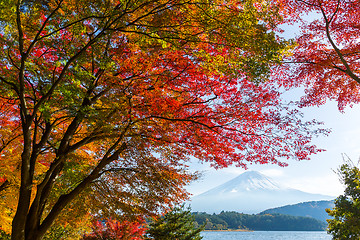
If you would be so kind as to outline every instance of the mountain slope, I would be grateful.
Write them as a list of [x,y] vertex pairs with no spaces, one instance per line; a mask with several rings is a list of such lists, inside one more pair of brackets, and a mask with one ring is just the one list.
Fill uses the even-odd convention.
[[202,194],[195,196],[191,199],[191,207],[193,212],[199,212],[218,213],[222,211],[234,211],[246,213],[258,213],[267,209],[303,202],[322,200],[330,200],[334,198],[329,196],[308,193],[298,190],[284,187],[259,172],[252,171],[248,171],[229,181]]
[[325,222],[327,221],[325,220],[330,218],[328,214],[326,213],[325,209],[328,208],[333,208],[334,206],[334,202],[333,200],[331,201],[315,201],[300,203],[292,205],[288,205],[281,207],[266,210],[260,213],[261,214],[283,214],[295,216],[311,217]]

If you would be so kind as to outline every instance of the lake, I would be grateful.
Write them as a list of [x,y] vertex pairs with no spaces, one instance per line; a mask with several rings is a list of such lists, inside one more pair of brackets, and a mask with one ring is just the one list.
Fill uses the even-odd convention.
[[203,240],[261,240],[330,240],[332,239],[331,235],[330,235],[325,232],[305,232],[283,231],[265,231],[243,232],[218,232],[206,231],[201,233],[201,236],[203,236]]

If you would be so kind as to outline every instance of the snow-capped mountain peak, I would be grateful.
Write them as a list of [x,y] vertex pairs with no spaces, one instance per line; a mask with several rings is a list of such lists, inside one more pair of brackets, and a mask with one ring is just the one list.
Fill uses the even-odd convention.
[[265,190],[271,190],[284,188],[281,185],[275,182],[268,178],[264,175],[258,172],[254,171],[248,171],[231,180],[225,184],[222,185],[222,187],[226,187],[226,185],[233,185],[234,187],[237,191],[241,190],[245,188],[247,191],[258,190],[260,189]]
[[285,187],[266,176],[256,171],[248,171],[221,185],[192,198],[191,205],[193,211],[206,212],[210,213],[223,211],[235,211],[247,213],[257,213],[266,209],[292,204],[309,201],[324,200],[330,200],[334,197],[308,193],[302,191]]
[[247,191],[270,191],[275,190],[286,189],[282,185],[275,182],[270,179],[264,175],[258,172],[254,171],[248,171],[229,181],[200,195],[204,195],[213,194],[235,193]]

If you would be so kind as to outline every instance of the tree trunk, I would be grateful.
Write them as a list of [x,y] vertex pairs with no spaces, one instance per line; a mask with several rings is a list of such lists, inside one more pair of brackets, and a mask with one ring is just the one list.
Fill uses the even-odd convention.
[[28,212],[30,204],[31,197],[32,179],[32,175],[30,172],[30,158],[31,150],[30,131],[24,127],[24,149],[21,158],[22,162],[21,167],[21,183],[19,192],[19,196],[17,208],[12,224],[12,231],[11,240],[25,240],[25,229]]

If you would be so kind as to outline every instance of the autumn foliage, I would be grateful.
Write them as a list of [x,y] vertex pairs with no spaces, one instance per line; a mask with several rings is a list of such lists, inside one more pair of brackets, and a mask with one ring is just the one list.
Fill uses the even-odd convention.
[[280,79],[282,85],[286,87],[303,86],[306,90],[306,95],[302,100],[302,106],[321,105],[328,99],[337,100],[340,111],[344,110],[345,105],[351,105],[360,101],[360,64],[359,60],[360,56],[360,44],[359,40],[360,36],[360,6],[358,1],[338,0],[307,0],[303,1],[297,0],[279,0],[285,21],[289,24],[300,24],[300,33],[296,39],[296,47],[291,56],[285,59],[285,63],[278,70],[274,71],[275,79]]
[[120,221],[109,219],[104,221],[96,221],[93,223],[92,232],[84,236],[81,240],[97,240],[101,239],[114,240],[139,240],[144,239],[143,236],[145,235],[146,227],[144,226],[145,222],[143,220],[133,221]]
[[187,198],[187,193],[182,187],[197,177],[188,171],[186,163],[191,156],[210,163],[215,167],[226,167],[233,164],[244,167],[253,163],[286,165],[286,159],[308,160],[310,155],[319,151],[311,142],[311,136],[325,131],[312,129],[316,122],[302,122],[300,113],[282,101],[277,86],[267,80],[274,65],[281,62],[283,53],[288,49],[287,43],[276,36],[272,30],[282,21],[277,6],[265,1],[193,1],[171,0],[162,1],[72,0],[17,1],[7,0],[0,2],[0,45],[4,52],[0,57],[0,137],[0,178],[10,186],[0,191],[1,197],[7,204],[0,203],[2,229],[9,231],[11,224],[13,240],[37,240],[42,238],[53,224],[75,224],[78,219],[87,222],[91,215],[101,212],[106,219],[125,214],[130,217],[152,216]]

